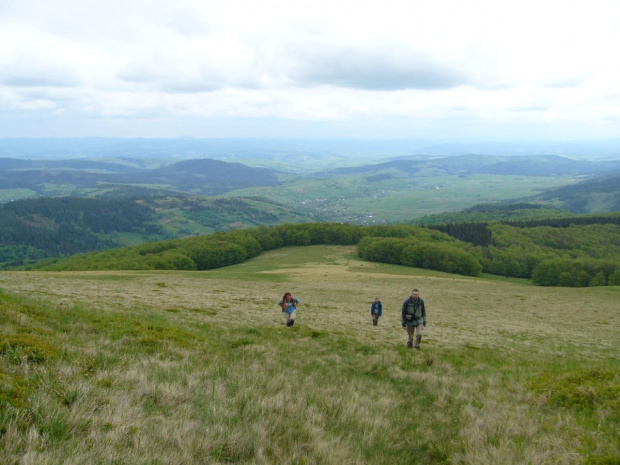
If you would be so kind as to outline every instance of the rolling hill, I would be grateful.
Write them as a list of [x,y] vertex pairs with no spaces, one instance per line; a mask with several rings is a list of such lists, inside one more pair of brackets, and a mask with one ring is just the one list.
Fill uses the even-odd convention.
[[549,190],[531,199],[536,200],[548,203],[553,203],[568,211],[575,213],[604,212],[620,211],[620,171],[594,177],[573,185]]
[[411,176],[424,171],[432,171],[436,174],[455,175],[491,174],[504,175],[547,176],[584,175],[604,174],[613,171],[620,171],[620,161],[595,161],[577,160],[554,155],[516,156],[511,157],[473,154],[467,154],[458,156],[435,158],[425,160],[413,159],[400,159],[374,164],[345,168],[340,168],[322,172],[320,176],[333,177],[344,175],[374,173],[386,171],[395,171]]
[[114,163],[89,160],[52,160],[36,161],[12,159],[0,159],[0,184],[3,189],[24,189],[32,192],[32,196],[55,196],[66,195],[83,196],[96,195],[118,185],[168,190],[180,193],[190,193],[204,195],[215,195],[241,188],[260,186],[273,186],[279,181],[275,171],[263,168],[254,168],[238,163],[230,163],[209,159],[187,160],[154,168],[139,167],[120,162]]

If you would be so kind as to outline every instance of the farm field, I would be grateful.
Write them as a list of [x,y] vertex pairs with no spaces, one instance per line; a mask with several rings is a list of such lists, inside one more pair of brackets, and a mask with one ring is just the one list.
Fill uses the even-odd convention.
[[398,176],[375,182],[368,182],[369,176],[349,176],[332,179],[322,179],[295,181],[294,177],[277,187],[261,187],[237,190],[227,193],[223,197],[250,196],[264,197],[302,211],[324,221],[346,221],[358,224],[388,223],[406,221],[426,215],[459,210],[483,203],[493,203],[535,195],[547,189],[573,184],[580,180],[576,177],[516,176],[478,175],[464,176],[425,176],[402,179]]
[[[374,464],[429,463],[464,464],[528,463],[544,464],[611,464],[620,462],[620,320],[618,287],[569,288],[534,287],[524,280],[465,277],[430,271],[361,261],[354,247],[311,246],[275,250],[238,265],[205,272],[0,272],[0,463],[49,464],[116,463]],[[405,349],[406,334],[400,327],[400,305],[416,286],[427,304],[428,324],[421,351]],[[296,326],[288,329],[276,303],[286,290],[301,299]],[[382,299],[384,315],[375,328],[370,321],[369,306],[375,297]]]

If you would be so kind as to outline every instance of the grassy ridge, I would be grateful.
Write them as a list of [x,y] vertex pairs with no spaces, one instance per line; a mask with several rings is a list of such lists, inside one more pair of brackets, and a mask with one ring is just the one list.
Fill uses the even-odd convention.
[[[559,289],[531,287],[522,282],[500,282],[360,261],[351,247],[313,246],[273,250],[242,264],[206,272],[5,272],[0,275],[0,402],[0,462],[65,463],[361,463],[616,463],[619,458],[620,408],[616,394],[620,375],[618,288]],[[421,352],[405,350],[398,309],[413,286],[419,287],[428,307],[429,323]],[[301,299],[297,326],[287,329],[275,303],[286,289]],[[369,319],[369,305],[376,295],[384,302],[384,316],[374,328]]]

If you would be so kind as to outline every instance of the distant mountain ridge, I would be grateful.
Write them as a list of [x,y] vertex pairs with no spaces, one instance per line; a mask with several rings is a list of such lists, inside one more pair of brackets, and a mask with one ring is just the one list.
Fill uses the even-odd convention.
[[555,141],[510,141],[446,142],[412,139],[389,140],[337,139],[251,138],[245,139],[225,138],[217,139],[179,138],[167,139],[85,137],[81,138],[0,138],[0,157],[50,159],[119,157],[144,158],[174,158],[179,159],[212,158],[228,161],[241,161],[251,159],[263,159],[280,160],[322,157],[327,154],[331,157],[361,157],[371,156],[384,159],[425,154],[429,156],[453,156],[471,153],[486,155],[517,156],[536,155],[556,155],[570,157],[620,159],[620,138],[593,140]]
[[620,161],[595,161],[575,160],[554,155],[526,156],[512,157],[470,154],[451,157],[434,158],[429,160],[404,159],[347,168],[339,168],[320,173],[321,176],[334,176],[373,173],[389,170],[395,170],[404,172],[411,176],[426,168],[440,171],[446,175],[490,174],[509,175],[543,176],[564,175],[587,175],[602,174],[620,170]]
[[0,170],[57,170],[61,169],[82,170],[117,173],[121,173],[136,172],[146,168],[145,166],[139,166],[140,161],[132,160],[129,163],[121,163],[122,159],[118,159],[118,161],[103,161],[92,159],[73,159],[51,160],[8,158],[0,158]]
[[[276,187],[287,174],[268,168],[251,167],[244,164],[207,158],[183,160],[172,163],[123,158],[107,159],[26,160],[0,157],[0,191],[5,190],[0,202],[18,198],[45,196],[55,197],[68,195],[82,197],[140,197],[198,195],[205,196],[221,195],[231,191],[253,187]],[[315,173],[309,172],[295,175],[295,181],[365,175],[367,183],[378,183],[391,179],[405,180],[413,185],[423,183],[425,177],[490,175],[509,176],[539,176],[544,177],[573,176],[596,177],[620,173],[620,160],[602,161],[578,160],[552,155],[509,157],[494,155],[466,154],[452,157],[396,159],[379,163],[346,167]],[[619,208],[615,183],[604,180],[605,194],[598,185],[596,195],[588,193],[588,187],[596,184],[588,184],[580,188],[581,200],[565,189],[558,194],[566,198],[559,203],[568,202],[566,208],[575,213],[614,211]],[[8,190],[20,190],[14,198]],[[548,198],[538,200],[548,202]]]
[[232,163],[209,159],[187,160],[152,169],[136,167],[121,163],[113,163],[82,159],[60,160],[25,160],[2,158],[0,162],[0,184],[5,189],[30,189],[38,195],[45,195],[50,184],[73,186],[80,189],[95,188],[105,185],[154,185],[184,193],[190,192],[203,195],[216,195],[240,188],[275,185],[278,181],[275,171],[264,168],[254,168],[238,163]]

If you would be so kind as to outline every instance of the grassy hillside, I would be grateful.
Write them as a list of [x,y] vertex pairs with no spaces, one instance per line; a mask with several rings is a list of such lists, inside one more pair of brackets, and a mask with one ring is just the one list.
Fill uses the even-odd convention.
[[[376,464],[617,463],[620,459],[620,348],[619,288],[556,289],[530,286],[519,280],[471,278],[360,261],[351,247],[316,246],[275,250],[239,265],[206,272],[3,272],[0,276],[0,463],[259,463]],[[406,349],[398,309],[415,285],[427,302],[429,321],[421,352]],[[275,302],[288,289],[301,300],[297,325],[287,329]],[[377,327],[372,326],[368,308],[376,296],[383,300],[384,314]]]

